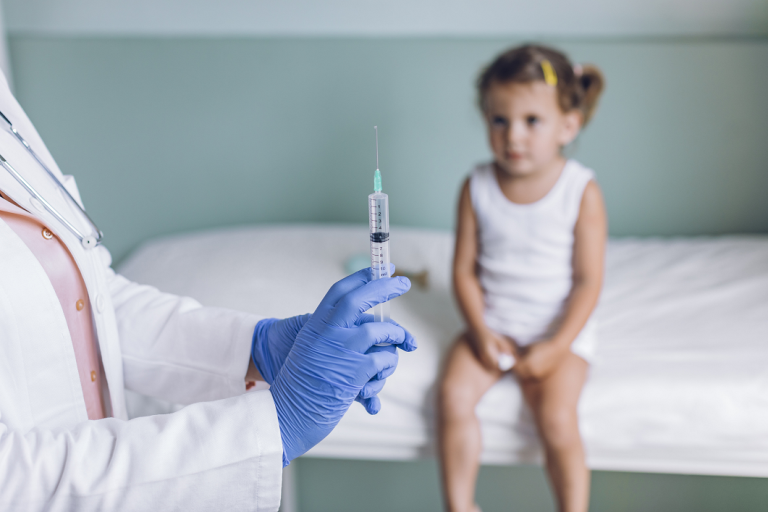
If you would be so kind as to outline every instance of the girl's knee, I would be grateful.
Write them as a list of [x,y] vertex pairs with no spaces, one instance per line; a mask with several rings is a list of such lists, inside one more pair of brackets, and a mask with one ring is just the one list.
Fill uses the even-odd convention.
[[578,419],[576,411],[568,407],[550,407],[541,411],[538,420],[539,426],[539,430],[545,444],[550,448],[554,449],[567,448],[572,446],[581,442],[578,424]]
[[438,396],[438,406],[443,419],[459,418],[467,418],[475,415],[475,408],[487,390],[498,380],[499,376],[487,371],[479,362],[463,336],[457,342],[449,353],[446,363],[437,388]]

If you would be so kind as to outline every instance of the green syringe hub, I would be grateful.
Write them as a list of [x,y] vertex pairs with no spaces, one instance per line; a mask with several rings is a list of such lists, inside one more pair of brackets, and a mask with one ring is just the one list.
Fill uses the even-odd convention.
[[376,169],[374,176],[374,192],[382,192],[382,185],[381,174],[379,170],[380,169]]

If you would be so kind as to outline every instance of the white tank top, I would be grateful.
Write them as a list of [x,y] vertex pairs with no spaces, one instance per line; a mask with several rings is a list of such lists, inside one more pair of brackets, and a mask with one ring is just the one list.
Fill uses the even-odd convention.
[[[506,198],[499,186],[492,164],[479,165],[471,174],[470,183],[471,200],[478,224],[479,249],[478,254],[479,279],[485,295],[485,320],[489,327],[513,338],[523,346],[553,335],[557,328],[572,286],[574,231],[584,190],[589,181],[595,178],[593,171],[572,160],[568,160],[554,186],[542,199],[530,204],[517,204]],[[571,347],[575,353],[593,350],[593,338],[593,326],[588,324]]]

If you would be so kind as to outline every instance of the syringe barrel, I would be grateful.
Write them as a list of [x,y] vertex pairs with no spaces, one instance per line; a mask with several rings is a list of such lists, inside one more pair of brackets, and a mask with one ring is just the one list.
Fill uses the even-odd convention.
[[374,280],[389,276],[389,229],[388,206],[388,198],[387,194],[377,192],[368,196],[369,200],[369,220],[371,251],[371,267]]
[[[372,279],[390,278],[389,231],[388,202],[388,197],[386,193],[377,192],[369,195],[369,216],[371,261]],[[375,321],[388,321],[390,317],[389,310],[389,302],[374,306],[373,311]]]

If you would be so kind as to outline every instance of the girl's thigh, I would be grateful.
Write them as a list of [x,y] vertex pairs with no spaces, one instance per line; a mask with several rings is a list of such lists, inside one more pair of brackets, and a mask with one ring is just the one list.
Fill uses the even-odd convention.
[[532,409],[537,420],[541,420],[542,415],[562,415],[576,412],[580,395],[587,377],[589,365],[585,360],[575,354],[569,352],[553,372],[545,378],[540,380],[522,380],[520,383],[525,400]]
[[445,361],[440,383],[440,393],[443,401],[459,401],[463,404],[476,404],[488,390],[498,381],[502,374],[499,370],[489,370],[480,363],[473,350],[466,334],[462,334],[450,349]]

